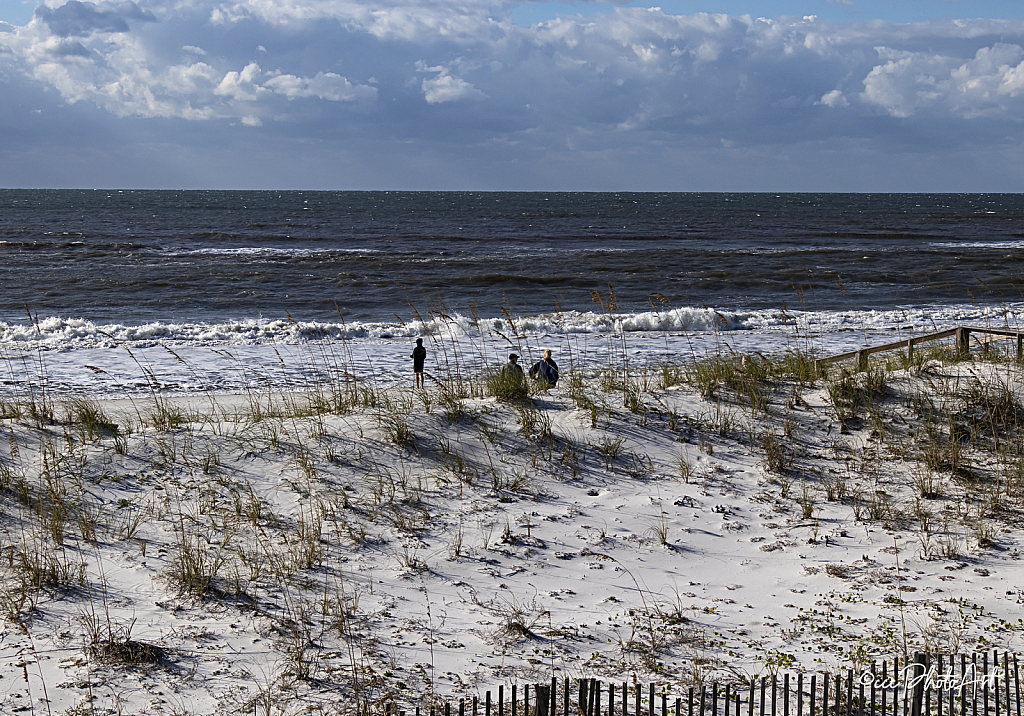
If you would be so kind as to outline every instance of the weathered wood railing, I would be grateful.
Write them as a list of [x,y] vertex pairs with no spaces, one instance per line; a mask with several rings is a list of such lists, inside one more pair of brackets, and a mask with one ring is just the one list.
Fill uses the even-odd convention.
[[[979,654],[939,655],[918,654],[911,660],[875,663],[857,674],[850,668],[844,673],[779,673],[734,683],[711,682],[692,686],[674,695],[652,684],[604,683],[595,679],[551,679],[550,683],[497,688],[496,700],[488,690],[483,698],[460,699],[456,704],[434,700],[428,708],[415,707],[415,716],[559,716],[768,716],[980,716],[1022,716],[1018,656],[1014,653],[983,652]],[[407,715],[392,704],[385,708],[388,714]]]
[[996,337],[980,343],[987,343],[993,340],[1016,338],[1016,353],[1018,361],[1024,359],[1024,332],[981,327],[968,327],[964,326],[935,332],[898,341],[860,349],[818,359],[817,363],[820,365],[833,363],[854,358],[858,370],[867,370],[869,356],[877,353],[907,349],[908,359],[912,360],[915,346],[955,336],[955,345],[959,354],[966,355],[970,353],[972,333]]

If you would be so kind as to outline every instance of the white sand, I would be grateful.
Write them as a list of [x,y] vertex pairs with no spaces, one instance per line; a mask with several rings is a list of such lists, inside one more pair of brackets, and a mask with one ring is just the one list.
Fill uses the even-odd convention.
[[[463,399],[464,415],[451,414],[439,391],[390,390],[388,407],[363,407],[342,415],[295,416],[301,396],[223,396],[182,399],[171,405],[183,422],[162,430],[152,426],[153,401],[103,403],[122,435],[87,436],[78,425],[35,426],[27,416],[7,420],[3,450],[2,574],[4,622],[0,631],[0,712],[189,714],[345,712],[357,694],[380,706],[389,695],[406,709],[428,694],[470,696],[507,684],[586,676],[674,685],[764,673],[777,667],[826,669],[921,649],[1021,648],[1020,475],[988,453],[965,447],[964,460],[982,481],[972,486],[941,468],[930,474],[917,459],[926,432],[910,394],[968,415],[961,399],[976,381],[1020,387],[1020,370],[1002,364],[930,364],[924,372],[891,372],[872,419],[866,408],[842,430],[823,383],[808,388],[776,387],[767,417],[723,388],[708,402],[690,385],[644,389],[640,413],[624,408],[622,392],[603,392],[594,377],[586,388],[596,410],[577,408],[565,385],[536,396],[533,410],[486,398]],[[160,648],[157,663],[115,664],[91,648],[97,634]],[[182,551],[213,582],[202,597],[181,586]],[[788,476],[768,470],[764,432],[776,435]],[[26,566],[60,573],[35,589]],[[51,490],[65,507],[41,509],[37,499]],[[1015,452],[1021,441],[1001,424],[995,431]],[[405,421],[414,437],[404,448],[393,441]],[[915,483],[931,476],[935,495],[923,499]],[[980,444],[993,442],[984,420],[975,415]]]

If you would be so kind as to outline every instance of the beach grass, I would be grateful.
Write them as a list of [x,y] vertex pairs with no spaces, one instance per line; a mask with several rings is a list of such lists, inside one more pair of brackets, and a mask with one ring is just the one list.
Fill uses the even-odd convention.
[[[793,350],[777,356],[712,354],[677,364],[626,365],[622,343],[611,343],[608,365],[572,365],[554,391],[503,378],[497,363],[472,373],[458,343],[433,337],[447,351],[446,367],[428,389],[384,388],[356,372],[345,346],[311,346],[308,391],[176,398],[160,395],[153,374],[151,396],[123,401],[60,398],[38,387],[2,403],[7,448],[0,457],[2,613],[30,645],[46,640],[64,655],[60,669],[37,660],[22,681],[30,699],[46,684],[68,704],[115,704],[114,671],[177,667],[146,677],[198,699],[197,714],[233,704],[275,713],[334,712],[330,694],[341,694],[362,713],[381,713],[392,704],[428,706],[439,696],[475,694],[490,683],[549,679],[553,674],[654,677],[677,687],[718,678],[755,678],[771,665],[844,667],[899,650],[1013,646],[1017,626],[999,632],[984,610],[1015,626],[1013,615],[981,594],[956,623],[936,615],[939,591],[907,604],[921,624],[906,631],[887,631],[887,597],[914,593],[889,568],[911,564],[933,591],[967,568],[1018,576],[1011,559],[1022,538],[1013,518],[1024,505],[1024,376],[1014,356],[992,350],[969,357],[937,349],[920,360],[879,362],[860,374]],[[728,571],[679,572],[714,549],[756,586],[759,577],[739,567],[763,559],[805,585],[776,597],[761,587],[744,589]],[[772,612],[751,631],[745,611]],[[847,608],[865,625],[834,621]],[[91,675],[85,690],[63,673]],[[66,628],[51,630],[53,613],[65,615]],[[624,577],[609,584],[589,577],[600,573]],[[509,322],[518,349],[526,337]],[[824,599],[834,617],[819,614]]]

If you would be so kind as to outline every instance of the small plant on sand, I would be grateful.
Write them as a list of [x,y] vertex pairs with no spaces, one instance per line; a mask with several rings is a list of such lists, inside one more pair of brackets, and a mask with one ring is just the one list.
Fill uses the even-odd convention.
[[389,441],[400,447],[411,450],[415,447],[416,442],[416,438],[406,416],[398,412],[383,413],[378,416],[378,422],[381,429],[387,437]]
[[611,470],[611,465],[622,453],[624,442],[624,438],[613,438],[607,435],[603,435],[600,443],[594,446],[597,451],[602,457],[605,463],[606,470]]
[[135,620],[126,626],[118,626],[112,623],[109,616],[102,618],[94,613],[82,616],[88,642],[86,651],[99,662],[107,664],[137,665],[158,663],[163,659],[164,651],[158,646],[132,638],[131,632],[135,625]]
[[485,381],[488,395],[492,396],[504,401],[522,401],[528,399],[528,390],[525,378],[522,374],[516,371],[500,369],[487,373]]
[[96,401],[78,398],[64,403],[64,422],[79,429],[84,440],[93,440],[108,436],[117,436],[119,432],[119,426],[110,419]]
[[763,463],[766,470],[777,475],[787,475],[792,467],[793,461],[793,450],[785,444],[784,439],[772,430],[766,430],[762,437],[762,446],[764,453],[764,459]]
[[685,452],[679,452],[676,456],[676,464],[680,477],[684,482],[689,483],[690,479],[693,474],[693,467],[690,462],[688,456]]
[[862,403],[862,394],[855,377],[849,374],[845,374],[827,384],[827,395],[839,421],[846,422],[856,417]]

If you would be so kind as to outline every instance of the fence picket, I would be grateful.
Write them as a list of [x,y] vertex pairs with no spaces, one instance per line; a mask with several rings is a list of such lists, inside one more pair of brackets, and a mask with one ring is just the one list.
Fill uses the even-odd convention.
[[[980,716],[1023,716],[1019,656],[1009,651],[988,650],[972,654],[918,654],[906,659],[871,661],[861,672],[846,667],[845,674],[810,672],[810,679],[804,679],[807,672],[777,673],[747,680],[744,684],[714,681],[686,687],[685,696],[662,685],[659,715],[657,683],[633,683],[634,709],[630,711],[630,682],[609,682],[606,696],[603,682],[592,678],[562,678],[562,691],[559,695],[559,678],[552,677],[550,683],[522,684],[511,684],[511,698],[506,700],[505,685],[498,684],[496,698],[491,690],[446,701],[441,698],[401,712],[393,699],[382,705],[384,716],[422,716],[576,716],[785,716]],[[572,690],[574,682],[578,687],[575,703]]]
[[1016,698],[1016,708],[1017,716],[1021,716],[1021,699],[1017,656],[1015,652],[1013,655],[1014,673],[1014,683]]
[[1005,688],[1005,706],[1006,716],[1011,716],[1012,712],[1011,701],[1010,681],[1009,674],[1009,659],[1008,652],[1004,652],[1003,657],[1003,669]]

